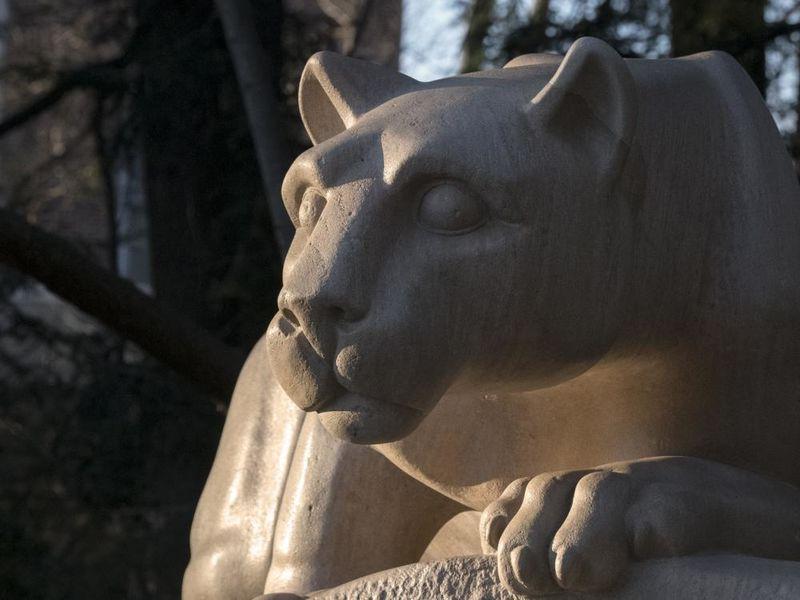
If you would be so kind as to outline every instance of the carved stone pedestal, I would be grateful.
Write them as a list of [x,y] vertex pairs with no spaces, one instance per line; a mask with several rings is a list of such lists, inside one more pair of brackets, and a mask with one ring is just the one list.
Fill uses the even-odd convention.
[[[797,562],[779,561],[732,555],[719,555],[648,561],[634,566],[626,583],[616,592],[601,594],[565,593],[559,596],[548,596],[565,600],[671,600],[686,598],[694,600],[793,600],[800,598],[800,566]],[[316,599],[343,600],[393,599],[414,600],[501,600],[519,598],[504,590],[497,575],[496,560],[491,556],[472,556],[451,559],[428,564],[418,563],[374,574],[312,596]]]

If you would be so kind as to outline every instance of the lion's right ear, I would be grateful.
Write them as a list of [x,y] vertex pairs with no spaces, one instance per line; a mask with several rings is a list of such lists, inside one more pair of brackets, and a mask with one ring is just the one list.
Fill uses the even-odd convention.
[[312,142],[316,145],[340,133],[353,125],[360,116],[390,99],[412,89],[418,82],[411,78],[388,68],[365,61],[346,57],[332,52],[324,51],[313,55],[307,63],[301,77],[299,89],[299,105],[301,117]]
[[[598,167],[612,177],[617,174],[632,142],[637,118],[637,92],[635,82],[625,62],[617,52],[604,42],[595,38],[585,37],[577,40],[570,48],[553,77],[532,100],[526,110],[530,119],[534,120],[537,127],[550,127],[568,135],[574,135],[576,143],[593,146],[594,158]],[[589,127],[590,131],[585,130],[588,122],[596,123],[599,127]]]

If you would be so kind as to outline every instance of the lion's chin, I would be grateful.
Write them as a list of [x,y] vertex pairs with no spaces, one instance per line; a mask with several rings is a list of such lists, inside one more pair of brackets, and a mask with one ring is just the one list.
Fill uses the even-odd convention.
[[398,404],[383,402],[349,392],[319,408],[319,419],[327,431],[336,438],[353,443],[362,444],[377,444],[397,441],[407,436],[421,423],[425,416],[422,411]]

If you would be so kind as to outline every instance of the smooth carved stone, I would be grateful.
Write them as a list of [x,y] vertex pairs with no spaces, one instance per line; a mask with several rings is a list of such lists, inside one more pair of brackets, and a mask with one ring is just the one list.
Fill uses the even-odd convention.
[[[795,600],[800,597],[800,565],[796,562],[768,560],[742,556],[705,556],[651,561],[638,564],[631,569],[628,580],[619,590],[608,593],[564,593],[554,596],[562,600],[671,600],[687,598],[694,600]],[[420,563],[401,567],[365,577],[338,587],[310,596],[320,600],[369,600],[379,598],[383,600],[397,599],[410,600],[501,600],[521,598],[506,591],[499,580],[495,561],[493,556],[473,556],[456,558],[429,564]]]

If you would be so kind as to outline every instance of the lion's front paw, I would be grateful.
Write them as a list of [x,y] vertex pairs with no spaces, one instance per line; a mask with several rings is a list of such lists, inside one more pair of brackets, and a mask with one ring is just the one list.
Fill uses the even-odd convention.
[[481,537],[485,552],[497,551],[499,575],[505,586],[517,594],[540,594],[568,589],[574,591],[593,591],[607,589],[614,585],[625,571],[629,561],[628,545],[625,530],[625,519],[630,491],[630,483],[625,475],[609,471],[583,471],[539,475],[530,480],[522,479],[513,482],[498,499],[484,511],[481,521]]
[[484,553],[497,552],[498,570],[503,584],[514,593],[529,595],[560,591],[601,591],[621,583],[631,560],[687,555],[709,551],[738,553],[769,558],[800,560],[800,489],[747,471],[709,461],[684,457],[661,457],[607,465],[596,469],[542,474],[530,479],[520,479],[509,485],[500,497],[483,511],[480,530]]

